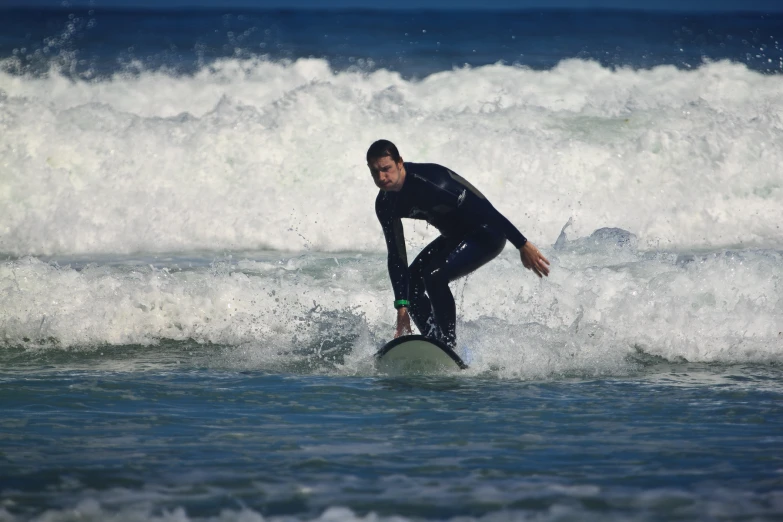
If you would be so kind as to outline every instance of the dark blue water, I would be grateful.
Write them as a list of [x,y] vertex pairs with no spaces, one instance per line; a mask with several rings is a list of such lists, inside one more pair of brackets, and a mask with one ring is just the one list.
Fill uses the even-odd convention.
[[51,62],[64,66],[69,75],[89,78],[138,69],[164,69],[190,74],[218,59],[263,57],[275,61],[311,57],[327,59],[336,71],[354,67],[364,70],[386,69],[398,71],[407,77],[419,77],[456,67],[504,63],[546,70],[569,58],[591,60],[610,67],[648,68],[666,64],[689,70],[707,61],[728,60],[743,62],[751,69],[767,73],[780,73],[783,56],[783,13],[678,13],[558,10],[506,12],[358,11],[249,11],[205,9],[196,11],[64,10],[12,10],[4,11],[0,26],[0,58],[15,57],[15,71],[39,74],[48,71]]
[[179,361],[166,369],[145,370],[141,364],[108,363],[104,357],[61,357],[49,368],[35,366],[35,358],[23,357],[25,370],[0,372],[3,445],[0,484],[5,520],[25,520],[46,512],[59,514],[57,520],[157,519],[172,511],[196,520],[242,520],[242,514],[289,520],[363,520],[396,516],[401,520],[529,520],[774,520],[781,514],[783,451],[783,406],[780,369],[658,365],[626,378],[566,378],[545,382],[498,381],[491,378],[426,377],[394,378],[273,374],[265,371],[230,371],[215,367],[206,351],[180,345]]

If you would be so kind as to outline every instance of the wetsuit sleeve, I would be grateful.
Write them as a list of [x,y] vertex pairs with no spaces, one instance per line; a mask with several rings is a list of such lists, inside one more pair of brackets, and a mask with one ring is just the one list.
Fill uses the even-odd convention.
[[486,222],[493,229],[500,230],[513,245],[518,249],[523,246],[528,241],[517,228],[490,203],[487,199],[480,197],[470,190],[466,190],[461,202],[458,203],[458,208],[477,219]]
[[408,290],[409,286],[409,273],[402,221],[399,217],[395,217],[388,205],[384,205],[380,195],[376,200],[376,214],[383,230],[388,253],[387,263],[395,300],[409,300]]
[[507,239],[517,248],[521,248],[528,241],[517,228],[488,201],[485,196],[462,177],[450,170],[444,168],[447,174],[441,185],[445,190],[441,193],[456,195],[456,208],[470,221],[488,224],[492,228],[503,233]]

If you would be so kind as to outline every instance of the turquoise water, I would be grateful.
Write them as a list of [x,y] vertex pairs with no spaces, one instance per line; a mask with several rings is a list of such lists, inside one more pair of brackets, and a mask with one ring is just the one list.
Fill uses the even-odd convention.
[[563,376],[545,381],[499,380],[489,372],[483,375],[386,377],[272,373],[259,368],[238,371],[220,367],[227,350],[179,342],[163,358],[159,349],[126,349],[122,355],[79,354],[5,355],[1,380],[3,477],[0,481],[4,520],[748,520],[776,520],[783,505],[783,392],[781,368],[756,365],[733,366],[636,361],[637,371],[618,377]]

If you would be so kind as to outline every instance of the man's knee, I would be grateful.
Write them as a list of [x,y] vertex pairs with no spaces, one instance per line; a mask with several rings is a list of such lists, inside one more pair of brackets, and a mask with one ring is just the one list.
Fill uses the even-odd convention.
[[448,281],[444,277],[443,271],[440,267],[424,270],[422,279],[427,292],[432,296],[432,291],[440,289],[444,286],[448,286]]

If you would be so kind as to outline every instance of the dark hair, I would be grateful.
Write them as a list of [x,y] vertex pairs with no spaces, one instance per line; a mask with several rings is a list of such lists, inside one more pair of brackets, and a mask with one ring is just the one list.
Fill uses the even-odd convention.
[[397,148],[392,142],[384,139],[382,139],[374,142],[368,149],[366,158],[368,163],[373,159],[382,158],[388,156],[396,163],[400,163],[401,158]]

